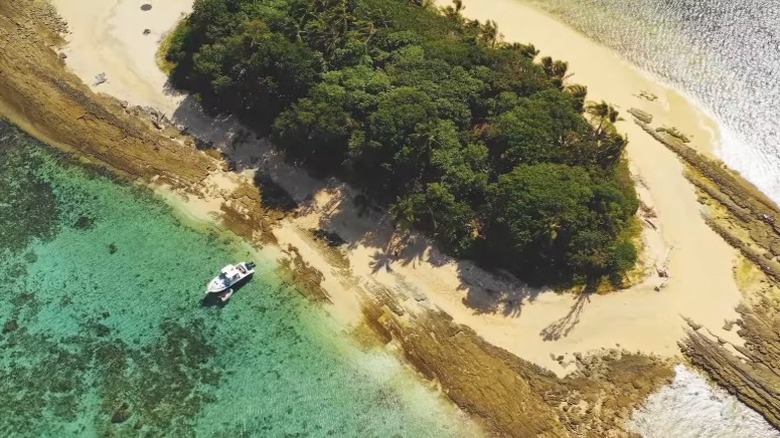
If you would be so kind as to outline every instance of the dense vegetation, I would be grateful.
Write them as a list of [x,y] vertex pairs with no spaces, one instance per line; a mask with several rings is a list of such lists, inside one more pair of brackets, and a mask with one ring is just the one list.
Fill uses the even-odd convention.
[[566,84],[567,63],[546,58],[535,61],[538,53],[532,45],[502,43],[496,25],[464,19],[460,3],[440,11],[419,0],[196,0],[193,12],[174,34],[167,59],[177,64],[170,76],[175,86],[193,91],[208,111],[233,113],[252,128],[267,132],[288,157],[320,175],[335,174],[360,187],[389,208],[398,226],[412,226],[431,234],[450,252],[509,270],[534,283],[572,284],[606,277],[617,283],[636,260],[636,250],[627,229],[639,204],[622,155],[627,141],[613,129],[617,114],[607,103],[585,102],[586,87]]

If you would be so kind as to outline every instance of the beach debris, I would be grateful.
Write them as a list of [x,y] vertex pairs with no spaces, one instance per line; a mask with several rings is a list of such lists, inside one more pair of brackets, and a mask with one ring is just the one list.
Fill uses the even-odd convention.
[[690,138],[675,127],[658,127],[655,132],[665,133],[679,140],[684,143],[690,143]]
[[122,405],[116,410],[111,419],[111,423],[118,424],[125,422],[130,417],[132,413],[130,411],[128,403],[122,403]]
[[147,3],[148,4],[144,4],[139,8],[143,11],[148,11],[152,9],[152,5]]
[[657,230],[657,226],[651,219],[657,218],[657,215],[653,207],[648,205],[641,201],[640,202],[640,206],[639,210],[641,215],[643,219],[652,229]]
[[150,29],[146,28],[147,29],[144,29],[142,33],[144,34],[142,35],[149,35],[151,33]]
[[107,81],[107,77],[105,73],[103,72],[102,72],[95,76],[95,81],[93,84],[93,86],[97,86]]
[[646,112],[639,109],[633,108],[631,108],[627,110],[627,112],[639,120],[643,122],[648,124],[652,122],[653,118],[652,114]]
[[649,205],[640,200],[640,210],[643,216],[649,218],[656,218],[657,214],[652,206]]
[[645,99],[652,102],[656,100],[658,96],[652,93],[650,93],[644,90],[640,90],[639,94],[635,96]]
[[672,250],[675,246],[670,246],[668,249],[663,261],[660,265],[656,264],[655,267],[658,276],[662,278],[669,278],[668,265],[669,257]]
[[144,110],[149,114],[152,124],[159,130],[163,130],[164,126],[168,121],[164,113],[153,107],[145,107]]
[[319,228],[313,228],[308,230],[317,238],[325,242],[328,246],[333,247],[338,247],[348,243],[336,233],[330,232],[326,230]]

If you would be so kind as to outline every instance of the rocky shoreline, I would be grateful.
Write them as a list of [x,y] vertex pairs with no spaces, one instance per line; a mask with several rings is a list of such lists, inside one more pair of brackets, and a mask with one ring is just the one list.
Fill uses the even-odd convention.
[[[483,424],[488,431],[500,436],[630,436],[623,422],[647,395],[671,379],[673,372],[667,360],[609,350],[600,356],[576,358],[577,372],[563,379],[486,342],[468,328],[454,323],[444,312],[407,308],[394,292],[374,293],[353,284],[361,297],[365,325],[378,341],[398,346],[406,360],[427,379],[435,380],[450,399]],[[196,141],[142,109],[132,108],[113,98],[94,93],[75,76],[65,70],[62,59],[53,48],[62,43],[59,33],[66,29],[48,3],[38,0],[29,2],[0,1],[0,114],[45,142],[93,162],[100,163],[133,180],[162,183],[174,189],[200,197],[200,187],[212,172],[228,167],[222,160],[194,147]],[[776,312],[765,305],[763,315],[745,307],[740,328],[747,341],[743,354],[754,359],[753,365],[742,365],[727,349],[702,333],[693,332],[683,347],[690,361],[778,426],[778,405],[770,399],[777,396],[778,380],[770,380],[766,365],[780,349],[780,341],[769,328],[776,322]],[[766,253],[776,256],[780,246],[773,224],[778,209],[717,163],[703,160],[658,133],[658,139],[681,155],[701,177],[696,185],[709,195],[713,220],[762,257],[745,254],[752,261],[760,260],[775,272]],[[223,225],[255,243],[272,241],[272,224],[284,215],[261,206],[261,192],[256,186],[241,186],[221,206]],[[313,268],[295,270],[296,260],[287,267],[296,283],[309,287],[315,300],[326,299],[319,280],[321,274]]]
[[700,200],[705,207],[705,218],[710,226],[745,257],[751,278],[741,283],[745,303],[737,308],[742,319],[734,322],[739,328],[738,333],[745,342],[745,346],[734,346],[704,330],[694,321],[689,321],[690,330],[688,338],[679,343],[683,352],[693,365],[706,372],[711,379],[759,413],[774,426],[780,429],[780,375],[776,369],[780,359],[780,337],[777,330],[780,325],[780,243],[780,208],[750,183],[717,160],[708,157],[666,132],[659,132],[635,115],[635,123],[680,157],[688,166],[687,178],[700,190]]

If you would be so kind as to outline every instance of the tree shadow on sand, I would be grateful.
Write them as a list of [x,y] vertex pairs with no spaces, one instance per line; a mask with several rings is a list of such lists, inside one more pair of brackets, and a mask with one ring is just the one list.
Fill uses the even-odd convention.
[[[333,178],[323,180],[315,178],[304,169],[284,159],[284,154],[275,148],[267,139],[243,126],[235,117],[222,115],[207,115],[194,97],[186,96],[171,117],[174,124],[188,127],[188,132],[210,147],[221,151],[231,171],[238,172],[248,169],[257,169],[255,183],[264,195],[262,201],[287,211],[295,210],[296,215],[318,214],[319,219],[314,233],[323,233],[342,241],[346,250],[353,250],[361,246],[368,249],[372,256],[365,261],[373,274],[383,270],[397,274],[401,267],[414,269],[423,263],[436,267],[452,265],[457,275],[457,286],[452,290],[452,294],[462,294],[462,303],[478,314],[499,314],[509,317],[519,317],[524,305],[535,300],[543,290],[528,286],[505,272],[487,272],[469,260],[459,260],[445,254],[435,247],[433,240],[416,232],[400,231],[393,226],[386,208],[378,205],[360,192]],[[403,279],[399,278],[399,288],[403,289]],[[420,290],[417,295],[424,295],[426,291]]]
[[372,273],[376,273],[384,268],[386,271],[391,272],[392,270],[392,264],[394,260],[391,254],[381,251],[376,251],[371,257],[369,265],[371,267]]
[[506,317],[519,317],[524,305],[534,301],[544,290],[528,286],[507,273],[489,273],[476,266],[470,261],[459,261],[458,266],[458,271],[461,283],[459,290],[466,290],[466,295],[462,300],[463,304],[474,310],[476,314],[500,314]]
[[590,296],[593,294],[589,287],[580,292],[571,308],[569,310],[566,315],[550,324],[540,332],[540,336],[546,341],[555,341],[567,336],[575,327],[579,323],[581,314],[586,304],[590,302]]

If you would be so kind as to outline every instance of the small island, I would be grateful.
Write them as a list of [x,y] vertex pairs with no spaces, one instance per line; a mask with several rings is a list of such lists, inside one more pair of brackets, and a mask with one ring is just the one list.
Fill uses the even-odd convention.
[[619,113],[607,103],[586,101],[587,87],[568,83],[566,62],[538,56],[534,46],[502,42],[495,21],[481,22],[462,17],[460,1],[442,11],[423,3],[382,0],[301,2],[293,1],[233,3],[209,0],[197,2],[191,15],[173,32],[167,54],[172,84],[194,93],[208,112],[236,114],[245,125],[269,135],[290,161],[301,164],[318,176],[337,175],[389,207],[395,226],[425,231],[452,255],[475,259],[483,266],[506,269],[532,284],[598,286],[603,279],[618,287],[637,260],[636,240],[640,227],[632,226],[639,203],[623,152],[628,140],[614,129]]
[[[0,426],[29,435],[57,435],[78,429],[83,436],[212,434],[215,426],[237,434],[401,436],[630,436],[664,433],[666,426],[773,433],[779,425],[776,328],[780,322],[780,210],[774,202],[714,156],[719,125],[673,88],[657,81],[557,18],[516,1],[300,0],[170,0],[157,4],[111,0],[0,2],[0,116],[0,167],[0,256],[0,271],[9,280],[0,345],[9,352],[0,376],[6,396]],[[241,259],[258,260],[258,276],[224,307],[196,305],[214,268]],[[703,406],[717,417],[692,415]],[[154,288],[153,303],[138,294]]]

